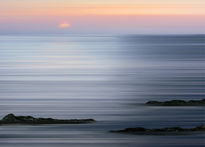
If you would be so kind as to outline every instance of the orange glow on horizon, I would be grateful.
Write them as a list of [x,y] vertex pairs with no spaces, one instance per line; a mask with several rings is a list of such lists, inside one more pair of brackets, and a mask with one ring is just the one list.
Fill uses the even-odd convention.
[[113,31],[124,32],[128,31],[139,32],[149,32],[156,31],[157,33],[164,30],[168,32],[174,31],[178,29],[181,32],[191,32],[195,31],[201,33],[204,27],[205,21],[205,4],[204,0],[128,0],[111,0],[107,1],[95,0],[94,1],[82,0],[12,0],[2,1],[0,7],[0,32],[25,32],[35,32],[38,30],[44,32],[58,32],[62,33],[67,32],[71,33],[98,32],[115,32]]
[[71,24],[66,22],[62,22],[64,23],[61,23],[57,26],[61,29],[64,29],[72,27],[71,26]]

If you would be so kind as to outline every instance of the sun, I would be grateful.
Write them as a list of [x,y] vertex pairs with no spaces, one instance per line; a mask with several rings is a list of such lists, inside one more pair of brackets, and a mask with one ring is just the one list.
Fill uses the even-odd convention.
[[64,29],[72,27],[71,26],[71,24],[67,22],[62,22],[64,23],[61,23],[57,26],[61,29]]

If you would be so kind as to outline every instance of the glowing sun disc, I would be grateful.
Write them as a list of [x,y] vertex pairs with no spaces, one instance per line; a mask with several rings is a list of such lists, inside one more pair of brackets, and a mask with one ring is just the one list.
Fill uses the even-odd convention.
[[61,23],[57,26],[62,29],[63,29],[71,27],[71,24],[69,23]]

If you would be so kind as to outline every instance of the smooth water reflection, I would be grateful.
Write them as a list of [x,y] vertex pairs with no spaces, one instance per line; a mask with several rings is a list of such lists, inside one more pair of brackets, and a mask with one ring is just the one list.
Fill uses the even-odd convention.
[[31,115],[37,117],[70,118],[93,118],[99,121],[95,124],[79,125],[53,125],[31,126],[0,126],[0,146],[3,147],[43,147],[47,146],[51,147],[78,146],[100,147],[104,146],[117,147],[125,146],[132,147],[140,146],[147,147],[162,147],[166,146],[175,147],[200,147],[204,146],[204,134],[196,134],[180,136],[142,136],[115,134],[108,133],[109,130],[140,126],[143,127],[158,127],[177,126],[192,127],[205,123],[204,111],[204,107],[146,107],[138,104],[144,103],[149,100],[187,99],[200,99],[204,98],[205,91],[204,66],[205,52],[203,35],[190,35],[185,36],[105,36],[81,36],[77,37],[61,36],[0,36],[0,117],[12,112],[18,115]]

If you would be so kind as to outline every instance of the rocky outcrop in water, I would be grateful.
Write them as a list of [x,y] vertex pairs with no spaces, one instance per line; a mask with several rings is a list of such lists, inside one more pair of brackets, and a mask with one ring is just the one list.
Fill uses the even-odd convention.
[[40,124],[81,124],[92,123],[96,121],[93,119],[73,119],[65,120],[49,118],[35,118],[31,116],[16,116],[13,114],[9,114],[2,118],[4,119],[0,120],[0,125],[11,124],[27,124],[31,125]]
[[149,101],[145,104],[147,105],[154,106],[205,106],[205,99],[201,99],[203,100],[192,100],[188,101],[180,100],[174,100],[161,102],[159,101]]
[[131,128],[127,128],[123,130],[113,130],[109,132],[116,133],[122,133],[129,134],[146,135],[164,135],[168,134],[166,135],[173,134],[179,134],[198,132],[205,132],[205,125],[201,125],[199,126],[198,126],[194,128],[189,128],[173,127],[161,128],[153,129],[149,129],[141,127]]

